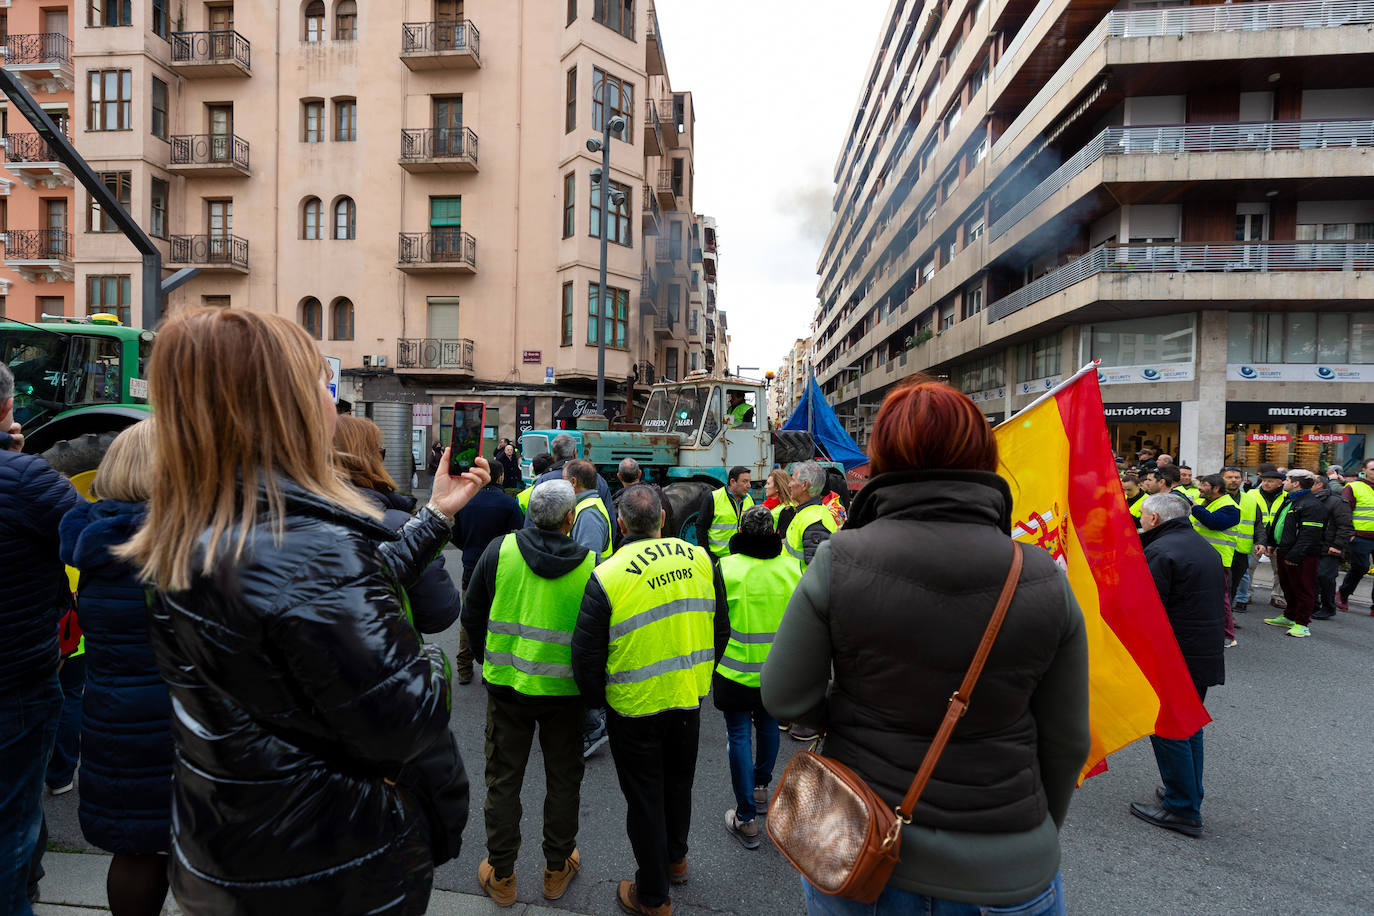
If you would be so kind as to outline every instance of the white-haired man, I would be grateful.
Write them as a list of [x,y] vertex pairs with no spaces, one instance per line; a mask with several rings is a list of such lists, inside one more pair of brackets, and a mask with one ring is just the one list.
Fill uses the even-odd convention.
[[839,528],[832,512],[824,505],[823,498],[826,492],[826,470],[814,461],[808,461],[797,466],[792,475],[792,495],[797,504],[796,513],[786,531],[785,550],[798,561],[803,569],[811,562],[817,548]]

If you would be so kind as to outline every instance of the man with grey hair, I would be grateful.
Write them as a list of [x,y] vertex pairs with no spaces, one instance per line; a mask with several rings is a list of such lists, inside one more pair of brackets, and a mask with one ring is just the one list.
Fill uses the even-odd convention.
[[[578,448],[576,439],[568,433],[557,434],[550,444],[550,454],[556,459],[546,472],[538,476],[532,484],[536,485],[550,480],[563,479],[565,466],[577,457]],[[596,476],[596,491],[609,513],[611,532],[616,530],[616,510],[609,485],[599,473]],[[525,527],[533,527],[533,523],[526,519]]]
[[71,484],[40,457],[22,453],[22,428],[14,419],[14,377],[9,367],[0,362],[0,573],[6,586],[0,598],[0,736],[0,839],[0,913],[28,914],[41,870],[42,795],[45,772],[56,739],[63,696],[58,676],[59,660],[58,621],[72,601],[59,555],[59,522],[81,499]]
[[[1230,575],[1219,554],[1192,527],[1187,506],[1172,494],[1160,493],[1146,498],[1141,514],[1143,551],[1160,598],[1198,694],[1204,701],[1208,687],[1224,683],[1224,620]],[[1203,757],[1203,733],[1201,729],[1185,740],[1150,737],[1165,790],[1153,803],[1131,803],[1130,813],[1153,825],[1195,837],[1203,835],[1201,818]]]
[[786,531],[785,546],[787,553],[798,561],[802,569],[809,565],[817,548],[839,527],[833,514],[824,504],[823,498],[826,491],[826,471],[816,462],[808,461],[800,464],[793,470],[791,484],[793,498],[797,505],[796,512]]
[[575,500],[572,484],[562,479],[542,482],[531,492],[528,515],[533,525],[491,543],[477,563],[466,591],[461,619],[473,650],[481,655],[483,681],[488,692],[485,756],[486,800],[484,806],[488,854],[478,868],[480,886],[500,906],[516,902],[515,864],[520,845],[521,789],[535,731],[539,732],[546,774],[543,845],[546,862],[542,890],[547,899],[560,899],[581,865],[576,843],[579,820],[580,788],[585,766],[582,748],[584,710],[573,675],[570,648],[582,598],[595,564],[595,554],[570,538]]
[[572,660],[575,678],[587,706],[606,704],[610,744],[627,810],[627,829],[638,867],[634,880],[621,880],[617,894],[619,907],[627,913],[671,913],[670,885],[686,881],[686,857],[700,725],[700,703],[710,690],[712,674],[731,633],[723,581],[707,550],[674,537],[660,538],[665,513],[656,493],[639,484],[622,495],[619,525],[626,540],[615,554],[597,567],[586,587],[573,639]]

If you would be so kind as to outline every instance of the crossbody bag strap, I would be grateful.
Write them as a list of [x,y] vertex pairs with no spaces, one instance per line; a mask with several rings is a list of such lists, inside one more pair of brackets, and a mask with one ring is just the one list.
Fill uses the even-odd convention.
[[950,697],[945,715],[936,736],[927,751],[912,783],[896,812],[901,823],[909,824],[914,807],[928,782],[958,721],[966,712],[969,699],[1004,620],[1016,589],[1022,567],[1022,548],[1020,543],[1012,540],[1013,552],[1011,566],[999,596],[997,604],[972,661],[958,689]]

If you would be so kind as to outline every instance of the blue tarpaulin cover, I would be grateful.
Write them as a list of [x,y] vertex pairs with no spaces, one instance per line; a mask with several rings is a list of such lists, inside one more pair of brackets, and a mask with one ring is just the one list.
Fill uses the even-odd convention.
[[812,377],[795,411],[782,427],[786,430],[810,430],[821,449],[834,461],[848,470],[867,463],[868,459],[844,429]]

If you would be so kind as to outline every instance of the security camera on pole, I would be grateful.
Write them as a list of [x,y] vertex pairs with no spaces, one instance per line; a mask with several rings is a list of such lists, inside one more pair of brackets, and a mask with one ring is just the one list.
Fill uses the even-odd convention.
[[626,120],[621,116],[617,115],[604,120],[601,136],[589,138],[586,142],[587,149],[592,153],[601,152],[602,164],[591,172],[592,184],[596,187],[601,203],[599,225],[600,255],[598,288],[600,299],[597,316],[601,326],[597,329],[598,372],[597,377],[596,410],[599,416],[605,416],[605,351],[607,327],[607,269],[608,237],[607,233],[608,217],[625,202],[625,194],[617,190],[610,190],[610,139],[612,134],[621,134],[626,128]]

